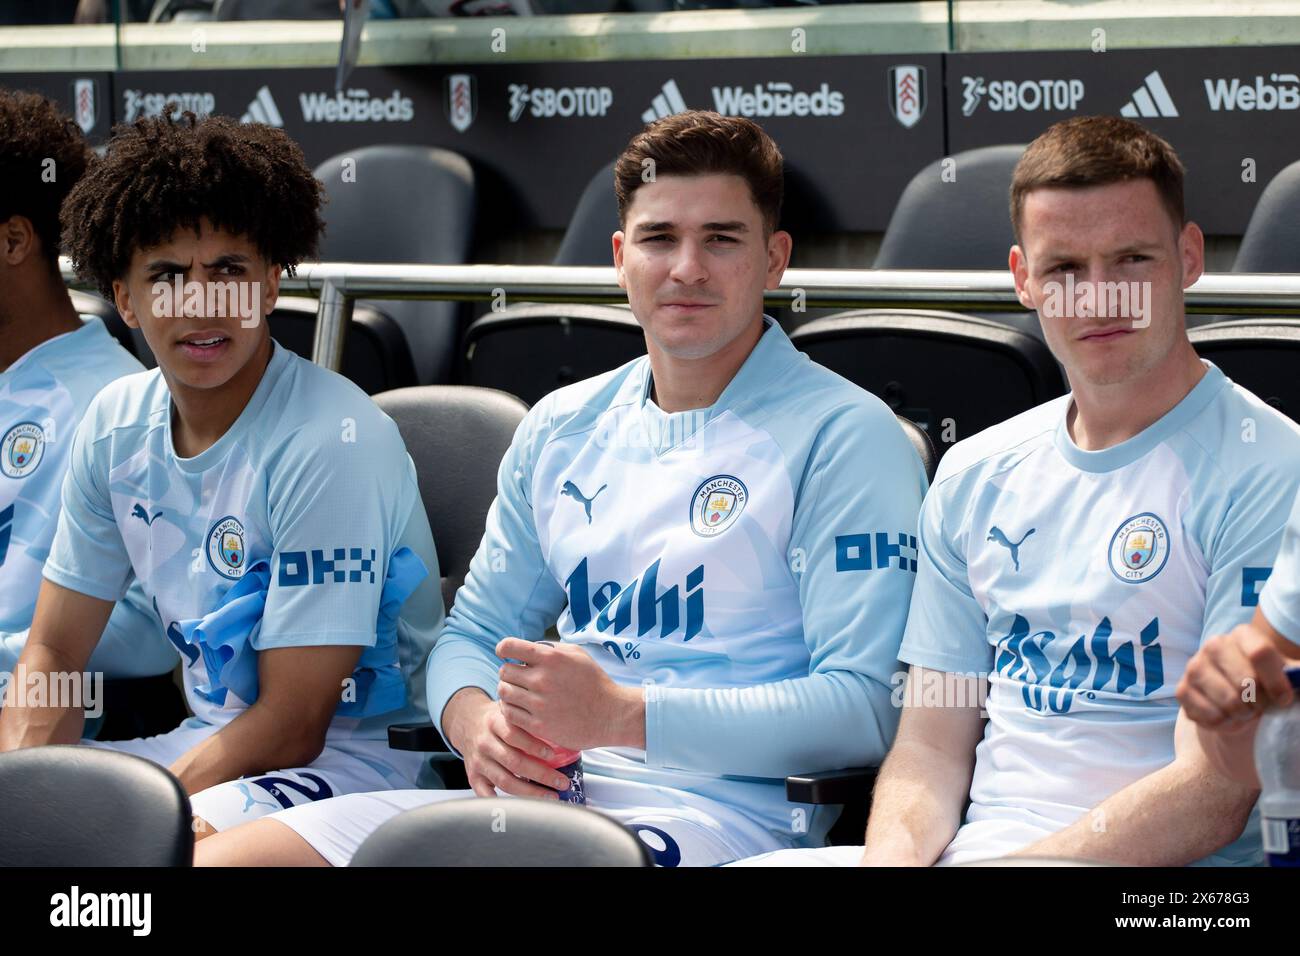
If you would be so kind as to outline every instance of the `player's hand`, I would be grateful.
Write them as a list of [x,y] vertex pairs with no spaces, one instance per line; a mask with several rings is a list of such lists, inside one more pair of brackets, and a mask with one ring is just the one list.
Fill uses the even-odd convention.
[[567,778],[545,763],[554,752],[547,744],[507,721],[499,703],[476,691],[456,703],[458,711],[454,718],[458,728],[464,729],[453,741],[464,758],[468,781],[477,796],[494,797],[497,790],[515,796],[556,799],[556,791],[568,786]]
[[1242,730],[1272,705],[1288,706],[1294,698],[1294,693],[1284,673],[1287,662],[1267,634],[1253,624],[1243,624],[1227,634],[1213,637],[1206,641],[1189,662],[1176,690],[1177,698],[1190,719],[1203,726],[1227,731]]
[[500,669],[498,693],[504,715],[511,723],[533,735],[569,749],[582,750],[605,746],[645,747],[643,691],[639,687],[623,688],[612,680],[581,646],[505,638],[497,645],[496,652],[502,659],[514,659],[524,663],[505,663]]

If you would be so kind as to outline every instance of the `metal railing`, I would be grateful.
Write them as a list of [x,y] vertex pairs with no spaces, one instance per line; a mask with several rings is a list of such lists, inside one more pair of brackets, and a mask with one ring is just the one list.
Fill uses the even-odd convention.
[[[319,299],[312,361],[338,371],[356,299],[414,299],[493,302],[626,303],[625,292],[618,286],[613,267],[316,263],[300,266],[295,277],[281,276],[281,294],[307,294]],[[1016,296],[1011,275],[1005,271],[970,271],[789,269],[779,289],[765,294],[766,306],[805,309],[842,308],[876,308],[943,309],[961,312],[1002,312],[1024,310]],[[1184,293],[1187,312],[1245,315],[1300,316],[1300,274],[1216,274],[1206,274]],[[65,279],[76,286],[68,260],[60,259]]]

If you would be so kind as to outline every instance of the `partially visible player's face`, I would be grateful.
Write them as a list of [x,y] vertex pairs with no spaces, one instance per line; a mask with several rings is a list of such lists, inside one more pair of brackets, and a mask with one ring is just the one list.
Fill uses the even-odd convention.
[[184,228],[156,247],[135,249],[126,278],[114,283],[115,301],[126,323],[140,329],[168,379],[195,389],[215,389],[226,384],[257,355],[263,354],[269,337],[265,316],[273,307],[278,294],[280,268],[266,261],[248,237],[215,229],[203,218],[198,232]]
[[762,217],[745,179],[731,173],[693,176],[663,176],[638,188],[626,212],[625,229],[613,235],[613,249],[619,284],[626,289],[632,310],[655,347],[679,359],[703,359],[718,352],[761,319],[763,291],[777,287],[790,257],[790,235],[779,231],[765,237]]
[[1203,235],[1193,222],[1180,228],[1163,205],[1153,181],[1141,179],[1092,187],[1035,189],[1025,197],[1020,231],[1022,242],[1011,251],[1010,264],[1022,304],[1037,309],[1046,342],[1067,371],[1073,387],[1136,382],[1186,343],[1183,293],[1203,272]]

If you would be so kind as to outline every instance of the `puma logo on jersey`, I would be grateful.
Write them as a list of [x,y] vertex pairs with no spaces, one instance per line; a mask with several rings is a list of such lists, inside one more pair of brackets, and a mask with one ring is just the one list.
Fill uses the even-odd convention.
[[151,526],[152,522],[162,515],[161,510],[150,517],[144,507],[141,504],[137,503],[132,507],[131,516],[143,520],[146,524]]
[[1027,538],[1035,532],[1036,528],[1031,528],[1023,535],[1019,541],[1011,542],[1000,528],[993,526],[990,530],[986,540],[995,542],[1008,549],[1012,558],[1015,571],[1021,570],[1018,555],[1020,547]]
[[585,496],[575,483],[571,481],[565,481],[561,491],[561,495],[570,497],[582,504],[589,524],[592,522],[592,504],[596,498],[608,485],[603,485],[590,497]]

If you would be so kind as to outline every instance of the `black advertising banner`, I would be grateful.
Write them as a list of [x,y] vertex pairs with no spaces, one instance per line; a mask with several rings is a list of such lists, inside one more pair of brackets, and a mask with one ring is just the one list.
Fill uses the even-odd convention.
[[937,158],[984,145],[1028,141],[1057,119],[1087,113],[1130,116],[1171,140],[1188,166],[1188,212],[1210,234],[1241,234],[1262,189],[1279,170],[1300,157],[1300,47],[1225,47],[1201,49],[1018,52],[617,62],[516,63],[357,68],[343,93],[335,93],[331,68],[0,75],[0,85],[37,89],[64,105],[94,142],[102,142],[110,122],[157,114],[171,101],[185,109],[280,125],[302,145],[311,163],[376,142],[427,144],[459,151],[476,166],[490,232],[509,233],[528,228],[563,229],[588,179],[614,157],[645,121],[687,108],[706,108],[758,120],[780,144],[789,165],[788,223],[815,232],[882,231],[910,176]]
[[170,101],[199,113],[214,112],[282,127],[301,144],[312,165],[341,152],[376,143],[415,143],[444,147],[465,155],[476,167],[482,190],[498,194],[497,208],[512,215],[512,227],[564,228],[589,177],[613,159],[646,121],[690,107],[752,117],[773,135],[786,156],[792,184],[792,214],[823,232],[882,230],[903,187],[915,171],[944,154],[940,55],[642,62],[518,63],[355,69],[344,93],[334,93],[332,69],[130,72],[118,74],[115,114],[119,122],[157,113]]
[[14,73],[0,74],[0,88],[30,91],[42,94],[56,103],[74,119],[90,142],[97,145],[105,140],[114,118],[112,98],[112,74],[107,72],[87,72],[83,73]]
[[999,143],[1028,142],[1053,122],[1079,113],[1128,116],[1169,140],[1187,166],[1186,201],[1188,214],[1209,234],[1241,234],[1261,192],[1277,171],[1300,158],[1300,47],[1225,47],[1200,49],[1182,49],[949,54],[946,60],[948,153]]

